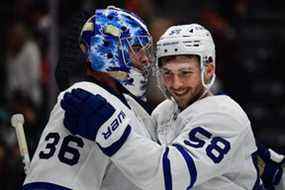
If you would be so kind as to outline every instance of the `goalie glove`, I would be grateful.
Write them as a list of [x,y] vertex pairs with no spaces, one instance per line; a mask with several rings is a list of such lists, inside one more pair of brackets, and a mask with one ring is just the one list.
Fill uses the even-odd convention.
[[98,94],[95,95],[89,92],[82,89],[74,89],[70,92],[66,92],[61,102],[61,106],[65,111],[64,122],[63,120],[64,125],[72,134],[81,136],[97,143],[100,148],[107,156],[111,156],[117,152],[126,140],[131,131],[131,127],[129,125],[129,120],[124,112],[120,109],[115,109],[105,98]]

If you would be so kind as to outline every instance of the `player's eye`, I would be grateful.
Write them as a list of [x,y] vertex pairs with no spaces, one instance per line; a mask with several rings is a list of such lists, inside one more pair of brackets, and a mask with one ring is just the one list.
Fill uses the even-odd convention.
[[179,77],[185,78],[188,77],[189,77],[194,73],[190,70],[182,70],[178,72]]
[[132,46],[132,49],[134,53],[137,53],[141,51],[142,49],[142,47],[138,45],[136,46]]
[[168,77],[172,76],[172,72],[168,70],[161,69],[160,72],[163,77]]

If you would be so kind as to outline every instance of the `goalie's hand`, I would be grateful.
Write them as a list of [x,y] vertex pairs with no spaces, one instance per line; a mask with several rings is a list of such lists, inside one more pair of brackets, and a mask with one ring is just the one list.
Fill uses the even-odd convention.
[[75,89],[70,92],[66,93],[61,101],[61,106],[65,111],[64,125],[72,134],[79,135],[88,139],[96,142],[104,154],[111,156],[117,152],[122,146],[126,141],[128,137],[131,132],[131,128],[129,125],[130,121],[127,117],[125,112],[121,109],[125,108],[117,102],[119,108],[115,109],[105,98],[98,94],[95,95],[91,93],[81,89]]
[[97,94],[97,95],[92,94],[89,92],[82,89],[74,89],[70,92],[66,92],[61,102],[61,107],[65,110],[64,125],[71,133],[75,135],[79,135],[93,141],[95,141],[96,136],[101,125],[107,121],[115,112],[115,108],[108,103],[105,98]]

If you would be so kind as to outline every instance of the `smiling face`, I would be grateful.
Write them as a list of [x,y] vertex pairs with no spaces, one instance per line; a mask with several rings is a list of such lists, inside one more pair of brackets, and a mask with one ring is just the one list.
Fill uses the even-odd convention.
[[[160,63],[161,67],[160,68],[160,74],[162,82],[165,87],[172,97],[174,98],[178,105],[182,110],[184,109],[195,101],[199,99],[202,95],[204,91],[204,88],[202,84],[201,78],[200,61],[199,57],[194,55],[190,56],[179,55],[177,56],[170,56],[161,58]],[[205,77],[208,78],[208,76]]]

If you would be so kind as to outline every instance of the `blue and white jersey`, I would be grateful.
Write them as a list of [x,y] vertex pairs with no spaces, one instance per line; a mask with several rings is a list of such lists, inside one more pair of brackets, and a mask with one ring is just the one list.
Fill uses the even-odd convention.
[[[139,190],[139,188],[128,180],[117,167],[111,163],[109,158],[102,153],[98,146],[94,142],[76,135],[71,135],[69,131],[63,126],[63,120],[65,111],[60,107],[60,102],[65,92],[62,92],[59,96],[57,102],[52,111],[48,122],[43,132],[37,148],[32,160],[27,176],[24,183],[24,189],[30,190],[34,189],[67,190],[116,190],[120,189],[129,190]],[[70,91],[75,88],[79,88],[84,89],[94,94],[99,94],[118,107],[125,111],[128,117],[136,117],[134,113],[115,96],[98,85],[90,82],[80,82],[75,84],[65,91]],[[132,129],[146,138],[150,138],[150,136],[145,128],[139,126],[145,126],[138,121],[138,126]],[[126,95],[128,101],[135,101],[131,97]],[[135,109],[139,109],[138,104]],[[140,122],[144,122],[143,118]]]
[[123,172],[130,180],[142,189],[173,190],[195,189],[204,190],[229,190],[255,189],[259,182],[258,174],[252,159],[252,155],[256,150],[255,140],[252,131],[250,122],[247,116],[240,106],[228,96],[211,96],[202,99],[194,103],[182,112],[178,112],[176,104],[169,100],[165,100],[154,110],[152,115],[157,126],[157,138],[159,143],[152,141],[133,131],[130,135],[125,143],[117,153],[110,158]]

